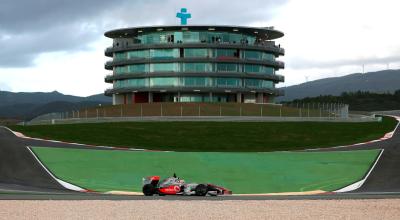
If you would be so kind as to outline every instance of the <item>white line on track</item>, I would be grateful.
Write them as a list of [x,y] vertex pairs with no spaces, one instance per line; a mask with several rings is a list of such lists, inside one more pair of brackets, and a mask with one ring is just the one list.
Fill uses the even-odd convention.
[[88,190],[82,188],[67,182],[59,179],[55,176],[54,177],[53,173],[48,170],[46,166],[44,166],[44,165],[36,155],[31,149],[28,145],[27,148],[30,153],[31,153],[36,160],[49,175],[61,185],[65,188],[71,190],[81,192],[87,192]]
[[337,190],[333,192],[340,193],[353,191],[360,188],[365,182],[375,167],[384,151],[384,149],[381,149],[381,151],[377,158],[375,162],[365,177],[359,181],[356,182],[352,184],[338,190]]

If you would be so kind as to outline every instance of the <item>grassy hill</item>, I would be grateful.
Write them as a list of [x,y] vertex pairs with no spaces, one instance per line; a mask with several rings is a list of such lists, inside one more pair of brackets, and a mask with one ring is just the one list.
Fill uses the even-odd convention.
[[29,120],[43,114],[55,112],[64,112],[84,108],[98,106],[99,104],[104,105],[108,105],[112,102],[110,97],[107,97],[102,94],[84,97],[65,95],[58,92],[42,93],[43,92],[29,93],[24,92],[18,93],[0,91],[0,118],[4,118],[24,120]]
[[397,123],[395,119],[385,117],[383,122],[353,123],[309,122],[135,122],[113,123],[56,125],[21,126],[11,126],[12,129],[23,133],[29,136],[64,141],[105,146],[113,146],[150,149],[157,150],[188,151],[222,151],[255,152],[293,150],[299,150],[316,147],[326,147],[351,144],[373,140],[381,137],[386,133],[393,130]]
[[344,92],[348,92],[367,91],[375,93],[394,93],[395,91],[400,89],[400,70],[384,70],[386,71],[371,72],[363,74],[360,73],[352,74],[340,77],[327,78],[313,81],[297,85],[281,88],[285,90],[285,96],[277,98],[276,101],[290,101],[296,99],[301,99],[307,97],[313,97],[329,95],[338,96]]

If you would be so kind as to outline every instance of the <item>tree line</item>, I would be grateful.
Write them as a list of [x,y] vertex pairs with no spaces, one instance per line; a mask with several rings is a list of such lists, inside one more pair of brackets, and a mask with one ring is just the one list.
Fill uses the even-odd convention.
[[393,93],[374,93],[366,91],[348,92],[344,92],[339,96],[327,95],[323,95],[316,97],[308,97],[301,99],[296,99],[292,101],[288,102],[283,102],[284,104],[303,103],[341,103],[348,104],[350,110],[357,111],[377,111],[392,110],[396,110],[400,109],[400,90],[398,90]]

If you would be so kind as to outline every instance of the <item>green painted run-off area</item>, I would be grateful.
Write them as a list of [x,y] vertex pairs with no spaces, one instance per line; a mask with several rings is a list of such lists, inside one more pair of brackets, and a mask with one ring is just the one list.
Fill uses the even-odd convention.
[[201,153],[187,152],[141,152],[52,148],[34,147],[33,150],[39,158],[58,178],[85,188],[97,191],[130,191],[141,192],[142,177],[153,175],[159,175],[163,177],[171,176],[175,172],[182,178],[190,182],[217,184],[231,189],[235,194],[242,193],[261,193],[309,191],[318,190],[333,191],[348,185],[361,179],[367,172],[378,155],[379,150],[352,151],[342,152],[284,152],[262,153],[225,153],[205,152]]

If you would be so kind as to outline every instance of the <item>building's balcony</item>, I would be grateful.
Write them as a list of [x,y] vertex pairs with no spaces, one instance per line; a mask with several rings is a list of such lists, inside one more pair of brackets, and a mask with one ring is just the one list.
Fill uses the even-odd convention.
[[248,86],[231,86],[227,85],[223,86],[219,85],[220,86],[174,86],[152,87],[145,86],[137,87],[139,86],[131,87],[113,88],[109,88],[105,91],[105,95],[110,96],[114,94],[132,93],[143,92],[151,92],[172,93],[181,92],[210,93],[208,92],[219,93],[267,93],[276,96],[280,96],[284,95],[284,91],[280,89],[270,88],[264,88]]
[[250,73],[242,72],[244,73],[218,72],[209,72],[205,73],[191,72],[157,72],[153,73],[132,73],[118,74],[116,75],[110,74],[105,77],[105,83],[111,83],[115,80],[135,79],[139,78],[158,77],[204,77],[219,78],[223,77],[230,78],[257,79],[260,79],[273,81],[275,83],[284,82],[284,76],[275,74],[262,74]]
[[279,69],[284,69],[285,67],[285,63],[281,61],[275,61]]
[[109,47],[105,49],[105,56],[112,57],[114,52],[120,52],[133,50],[156,49],[161,49],[184,48],[211,48],[209,49],[218,48],[233,49],[252,50],[256,50],[274,53],[275,55],[279,56],[285,54],[285,50],[278,45],[273,42],[264,42],[266,43],[261,43],[250,45],[251,44],[231,43],[175,43],[153,44],[134,44],[117,46],[113,47]]
[[210,58],[206,57],[207,58],[167,58],[169,59],[161,58],[149,58],[151,59],[143,58],[133,59],[117,60],[113,60],[105,62],[105,69],[109,70],[113,70],[113,66],[119,66],[135,64],[140,64],[163,63],[194,63],[198,62],[205,63],[222,63],[245,64],[251,64],[262,65],[272,67],[276,69],[276,70],[281,69],[285,67],[284,62],[280,61],[264,60],[242,59],[238,58],[226,59],[222,59],[219,57],[214,58]]

